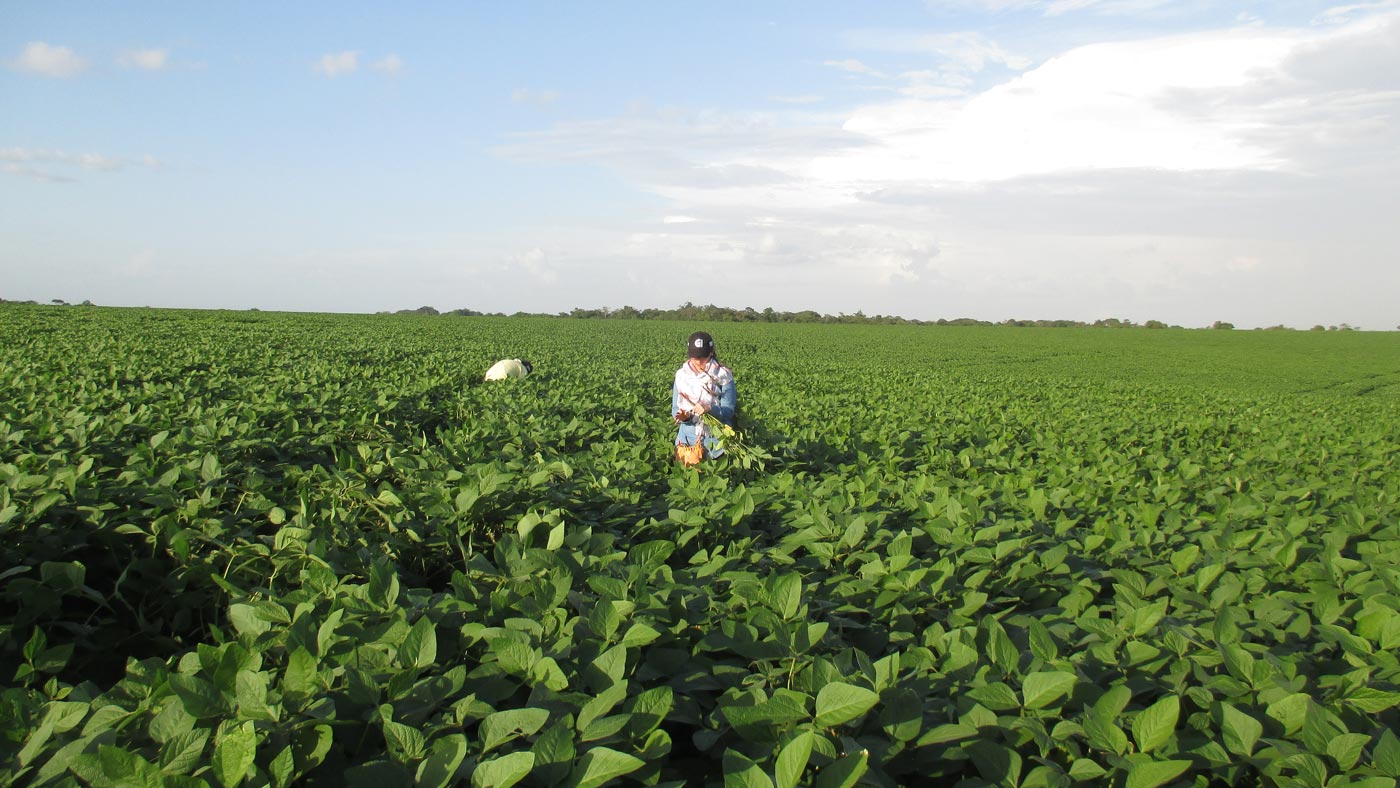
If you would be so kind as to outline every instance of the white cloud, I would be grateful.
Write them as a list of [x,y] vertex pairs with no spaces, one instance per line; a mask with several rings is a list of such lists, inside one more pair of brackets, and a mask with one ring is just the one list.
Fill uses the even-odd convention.
[[402,72],[404,66],[401,58],[395,54],[390,54],[373,62],[370,67],[373,70],[381,72],[392,76],[396,76]]
[[141,49],[123,52],[118,58],[117,63],[124,68],[132,68],[150,71],[156,71],[164,69],[168,64],[169,53],[168,49]]
[[1238,255],[1228,260],[1226,264],[1226,269],[1230,271],[1239,272],[1247,272],[1259,270],[1263,262],[1260,257],[1252,255]]
[[328,77],[333,78],[343,74],[350,74],[355,72],[358,67],[359,51],[344,51],[337,53],[324,54],[313,66],[313,71]]
[[87,65],[86,60],[76,54],[68,47],[51,45],[41,41],[27,43],[21,54],[11,64],[15,70],[60,78],[73,76],[83,71]]
[[960,100],[893,101],[862,106],[846,121],[846,129],[869,136],[875,144],[822,161],[819,166],[838,166],[854,179],[859,169],[872,181],[976,182],[1067,170],[1139,167],[1187,171],[1304,167],[1310,156],[1327,155],[1334,163],[1349,150],[1365,158],[1393,126],[1388,120],[1400,88],[1400,26],[1393,14],[1330,30],[1242,29],[1090,45],[1070,50],[1005,83]]
[[[1390,45],[1400,41],[1400,16],[1332,32],[1246,29],[1090,45],[1073,49],[1001,84],[968,97],[935,90],[933,96],[867,104],[847,114],[837,135],[816,115],[795,126],[792,115],[662,111],[654,115],[560,125],[551,132],[520,136],[515,150],[555,157],[616,159],[640,175],[658,167],[671,188],[713,190],[756,185],[752,173],[765,173],[762,183],[800,182],[804,189],[834,187],[852,193],[909,182],[975,183],[1061,172],[1110,169],[1156,169],[1170,171],[1269,170],[1299,166],[1296,147],[1326,134],[1386,132],[1400,81],[1389,75],[1400,60]],[[925,71],[900,75],[914,85],[930,78]]]
[[53,160],[58,157],[67,156],[59,151],[40,150],[21,148],[2,148],[0,152],[0,161],[15,162],[33,162]]
[[881,72],[856,59],[845,59],[841,60],[830,60],[824,61],[823,65],[837,69],[848,73],[880,77],[885,76]]
[[121,160],[94,153],[86,153],[76,156],[76,162],[84,169],[100,171],[115,171],[121,169],[125,163]]
[[978,72],[990,65],[999,64],[1015,70],[1024,69],[1032,63],[1029,58],[1007,50],[981,33],[969,31],[932,33],[884,30],[858,30],[847,34],[846,38],[850,46],[881,52],[908,54],[919,54],[936,58],[947,68],[965,72]]
[[162,162],[148,154],[136,159],[130,159],[94,153],[71,154],[61,150],[18,148],[0,148],[0,172],[51,182],[74,182],[76,178],[63,174],[64,170],[79,169],[100,172],[114,172],[122,170],[131,164],[154,169],[159,168]]
[[0,159],[0,171],[6,174],[54,183],[68,183],[75,182],[73,178],[52,173],[29,165],[12,162]]
[[925,5],[934,11],[942,11],[948,6],[978,9],[996,13],[1011,10],[1015,10],[1035,6],[1041,0],[925,0]]
[[931,55],[931,73],[905,72],[906,96],[856,107],[840,117],[795,111],[764,113],[666,110],[605,120],[557,124],[551,131],[522,135],[502,153],[518,158],[598,161],[613,166],[640,188],[663,199],[671,216],[697,220],[648,223],[574,254],[625,261],[644,282],[646,266],[701,264],[756,300],[790,307],[896,312],[913,316],[1060,317],[1095,319],[1109,314],[1195,325],[1228,318],[1242,325],[1321,320],[1363,322],[1392,309],[1375,282],[1398,282],[1392,261],[1400,251],[1392,217],[1400,214],[1400,193],[1388,186],[1400,177],[1400,14],[1367,17],[1346,25],[1291,29],[1255,27],[1079,46],[986,89],[940,85],[950,62],[973,68],[1015,60]]
[[524,270],[531,281],[541,285],[552,285],[557,283],[559,279],[559,273],[552,264],[549,256],[541,247],[534,247],[522,253],[512,256],[509,261],[510,265]]
[[1316,22],[1322,24],[1344,24],[1352,21],[1358,16],[1368,15],[1393,9],[1400,8],[1400,0],[1378,0],[1374,2],[1360,3],[1329,8],[1317,17]]
[[[1104,15],[1116,15],[1137,14],[1170,6],[1172,0],[957,0],[951,5],[976,8],[996,13],[1011,11],[1037,11],[1046,16],[1057,16],[1080,11]],[[926,4],[934,11],[950,4],[947,0],[926,0]]]
[[1090,11],[1104,15],[1121,15],[1136,14],[1166,6],[1173,0],[1050,0],[1037,5],[1043,8],[1045,16],[1056,16],[1079,11]]
[[700,221],[694,217],[683,215],[669,215],[664,217],[663,223],[668,225],[675,224],[687,224]]
[[1028,57],[1010,51],[980,33],[967,31],[961,32],[926,33],[901,30],[858,30],[847,33],[844,37],[848,46],[863,50],[917,57],[927,62],[929,67],[904,71],[892,77],[857,60],[827,61],[826,65],[883,80],[894,80],[905,83],[896,89],[900,94],[915,98],[936,98],[964,94],[973,84],[974,78],[994,66],[1016,71],[1027,69],[1033,63]]
[[149,278],[152,274],[156,257],[154,249],[145,248],[129,257],[127,261],[116,270],[124,277],[140,279]]
[[898,94],[917,99],[935,99],[952,98],[966,95],[972,81],[964,75],[942,71],[923,70],[904,72],[900,76],[907,84],[897,89]]
[[517,88],[512,91],[511,98],[512,103],[537,105],[541,106],[551,104],[560,98],[560,94],[554,90],[534,90],[526,88]]

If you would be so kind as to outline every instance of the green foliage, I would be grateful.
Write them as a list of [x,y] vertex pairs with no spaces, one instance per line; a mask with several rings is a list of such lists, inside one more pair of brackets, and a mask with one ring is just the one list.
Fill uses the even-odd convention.
[[[1400,481],[1392,468],[1400,446],[1400,347],[1391,336],[1350,332],[1182,332],[732,324],[720,343],[740,382],[745,447],[688,472],[672,462],[666,412],[677,341],[694,327],[655,322],[2,308],[0,322],[0,782],[31,785],[386,786],[819,785],[962,785],[1393,784],[1400,771]],[[479,375],[497,357],[538,358],[535,375],[507,386],[482,386]]]

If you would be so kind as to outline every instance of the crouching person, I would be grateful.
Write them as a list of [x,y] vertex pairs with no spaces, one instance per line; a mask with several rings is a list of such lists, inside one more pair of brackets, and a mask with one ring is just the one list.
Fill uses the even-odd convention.
[[506,359],[497,362],[486,372],[484,381],[492,381],[510,379],[522,379],[534,371],[531,362],[518,359]]
[[737,405],[737,391],[732,371],[718,361],[713,338],[705,332],[696,332],[687,340],[687,360],[675,374],[671,412],[678,427],[675,443],[677,459],[688,468],[696,465],[705,457],[714,457],[723,453],[718,437],[709,434],[704,415],[709,414],[723,424],[733,426]]

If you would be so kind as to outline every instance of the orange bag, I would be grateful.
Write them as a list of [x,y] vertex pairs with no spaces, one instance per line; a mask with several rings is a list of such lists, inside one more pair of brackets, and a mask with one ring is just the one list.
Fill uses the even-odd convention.
[[693,467],[699,464],[704,454],[704,447],[698,440],[695,444],[690,446],[682,445],[676,445],[676,458],[686,467]]

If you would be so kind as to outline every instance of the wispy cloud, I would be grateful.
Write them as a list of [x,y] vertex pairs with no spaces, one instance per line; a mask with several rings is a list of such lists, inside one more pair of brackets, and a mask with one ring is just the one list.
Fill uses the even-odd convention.
[[1366,2],[1332,7],[1326,10],[1316,18],[1315,22],[1322,24],[1344,24],[1359,16],[1400,8],[1400,0],[1377,0],[1373,2]]
[[153,267],[156,259],[155,250],[146,248],[130,256],[125,263],[116,270],[125,277],[139,279],[149,278],[153,273]]
[[955,0],[951,3],[947,0],[926,0],[926,5],[935,10],[940,10],[949,5],[974,8],[996,13],[1023,11],[1037,12],[1045,16],[1058,16],[1081,11],[1103,15],[1120,15],[1140,13],[1168,6],[1173,0]]
[[75,76],[87,68],[87,61],[68,47],[51,45],[41,41],[27,43],[21,54],[11,62],[11,67],[18,71],[60,78]]
[[517,88],[512,91],[511,102],[519,104],[530,104],[542,106],[554,103],[560,98],[559,92],[554,90],[534,90],[527,88]]
[[158,159],[148,154],[137,158],[115,157],[91,152],[75,154],[59,150],[23,148],[0,148],[0,170],[8,174],[50,182],[75,182],[76,178],[65,173],[80,170],[95,172],[117,172],[131,166],[159,169],[162,165]]
[[555,285],[559,279],[559,274],[557,269],[553,264],[548,253],[540,247],[534,247],[522,253],[511,256],[508,260],[508,267],[522,269],[532,282],[539,285]]
[[886,75],[857,59],[849,58],[840,60],[828,60],[824,61],[823,65],[842,71],[849,73],[879,77]]
[[169,50],[161,48],[127,50],[118,56],[117,62],[121,67],[152,71],[157,71],[165,69],[169,62]]
[[11,175],[52,183],[69,183],[76,182],[76,179],[46,171],[34,166],[7,161],[0,159],[0,172]]
[[937,98],[961,94],[974,83],[976,77],[992,67],[1000,67],[1012,71],[1022,71],[1032,64],[1030,58],[1008,50],[979,32],[947,32],[933,33],[902,30],[864,30],[849,31],[844,37],[847,45],[853,48],[876,53],[915,57],[927,63],[928,67],[888,74],[867,65],[859,60],[827,61],[826,65],[882,81],[883,87],[914,98]]
[[859,30],[848,33],[846,37],[850,46],[873,51],[930,56],[950,67],[965,71],[979,71],[990,65],[999,64],[1020,71],[1032,64],[1028,58],[1007,50],[981,33],[968,31],[935,33],[887,30]]
[[1046,16],[1054,16],[1081,11],[1086,11],[1103,15],[1130,15],[1167,7],[1173,0],[1051,0],[1035,5],[1042,7]]
[[118,171],[126,165],[126,161],[94,153],[84,153],[76,156],[76,163],[81,167],[88,170],[111,172]]
[[783,104],[801,105],[819,103],[825,100],[823,96],[816,94],[802,94],[798,95],[790,95],[770,96],[768,100]]
[[393,76],[397,76],[403,71],[404,67],[402,59],[396,54],[389,54],[373,62],[370,67],[373,70]]
[[344,51],[337,53],[329,53],[322,56],[313,66],[313,71],[329,78],[334,78],[341,75],[354,73],[358,68],[359,51]]

